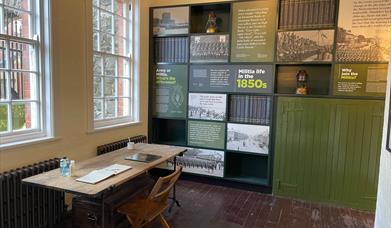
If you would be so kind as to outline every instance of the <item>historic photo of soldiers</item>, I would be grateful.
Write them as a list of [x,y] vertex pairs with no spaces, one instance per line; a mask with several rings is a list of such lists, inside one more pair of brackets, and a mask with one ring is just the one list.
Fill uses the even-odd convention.
[[189,27],[189,7],[172,7],[170,8],[159,8],[153,10],[153,35],[165,35],[184,34],[188,33]]
[[389,59],[389,52],[391,32],[391,10],[388,9],[391,4],[391,0],[384,0],[382,1],[355,1],[353,5],[350,1],[340,1],[339,12],[336,54],[337,61],[342,62],[387,62]]
[[[176,158],[177,165],[183,165],[183,172],[193,173],[212,176],[223,177],[224,173],[224,152],[222,151],[210,150],[194,148],[188,148],[184,155]],[[173,161],[169,161],[166,168],[173,169]]]
[[227,129],[227,150],[237,151],[250,152],[262,154],[268,154],[269,150],[269,126],[252,125],[240,124],[228,124]]
[[190,53],[190,61],[194,63],[209,62],[228,62],[229,52],[229,35],[204,35],[200,36],[191,36]]
[[189,107],[188,112],[190,120],[191,119],[214,120],[223,121],[226,117],[226,94],[219,94],[189,93]]
[[323,62],[332,61],[333,55],[332,55],[334,36],[334,30],[312,30],[308,31],[302,31],[278,32],[277,57],[278,61],[283,62]]

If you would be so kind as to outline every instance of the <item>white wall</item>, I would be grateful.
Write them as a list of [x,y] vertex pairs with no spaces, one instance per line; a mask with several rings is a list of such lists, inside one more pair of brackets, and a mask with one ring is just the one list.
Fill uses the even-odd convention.
[[[387,95],[386,103],[385,108],[385,115],[383,133],[382,151],[380,165],[379,181],[377,201],[376,215],[375,222],[375,228],[391,228],[391,153],[386,150],[387,132],[387,127],[390,123],[388,121],[389,110],[391,82],[391,64],[389,64],[388,78]],[[391,63],[391,54],[389,63]]]
[[[96,146],[132,136],[140,134],[147,134],[148,92],[148,43],[146,37],[148,37],[148,14],[143,14],[140,22],[143,35],[140,40],[142,40],[141,49],[144,53],[139,60],[141,66],[140,71],[141,113],[140,115],[142,123],[138,125],[114,129],[101,132],[91,133],[87,133],[87,102],[86,67],[85,63],[86,53],[86,28],[84,23],[87,19],[85,11],[85,2],[91,0],[57,0],[51,1],[52,7],[52,30],[53,38],[52,42],[53,52],[53,71],[54,115],[55,141],[47,142],[32,145],[0,150],[0,172],[16,168],[47,159],[65,155],[78,161],[92,157],[96,155]],[[141,0],[144,11],[148,6],[145,0]]]

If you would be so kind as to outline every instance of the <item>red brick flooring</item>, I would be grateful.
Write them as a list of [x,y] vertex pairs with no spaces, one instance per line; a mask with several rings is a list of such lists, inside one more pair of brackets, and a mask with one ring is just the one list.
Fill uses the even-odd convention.
[[[294,200],[284,199],[249,191],[206,184],[184,180],[180,180],[177,185],[177,195],[182,207],[174,207],[171,213],[166,213],[166,218],[171,227],[190,228],[210,228],[214,227],[223,228],[249,227],[282,228],[342,228],[346,227],[351,228],[358,228],[373,227],[374,217],[372,213],[363,212],[355,210],[310,203]],[[156,224],[152,224],[148,227],[161,227]]]

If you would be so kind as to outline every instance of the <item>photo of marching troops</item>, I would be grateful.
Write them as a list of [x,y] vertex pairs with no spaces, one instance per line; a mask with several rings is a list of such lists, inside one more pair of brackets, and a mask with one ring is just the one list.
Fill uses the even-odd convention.
[[281,62],[323,62],[332,61],[333,55],[332,55],[334,36],[334,30],[312,30],[310,31],[300,31],[280,32],[278,33],[277,54],[277,60]]
[[[183,172],[193,173],[212,176],[223,177],[224,173],[224,152],[222,151],[210,150],[194,148],[188,148],[184,155],[176,158],[177,164],[183,166]],[[167,168],[172,169],[174,164],[172,160],[167,163]]]
[[387,39],[381,39],[378,37],[368,37],[364,35],[359,34],[355,34],[350,31],[346,30],[342,28],[339,28],[337,38],[337,47],[336,56],[338,61],[343,62],[357,62],[361,61],[368,62],[380,62],[388,60],[389,52],[389,43]]
[[190,62],[197,63],[212,61],[215,62],[228,62],[229,52],[229,35],[204,35],[200,36],[192,36],[190,46]]

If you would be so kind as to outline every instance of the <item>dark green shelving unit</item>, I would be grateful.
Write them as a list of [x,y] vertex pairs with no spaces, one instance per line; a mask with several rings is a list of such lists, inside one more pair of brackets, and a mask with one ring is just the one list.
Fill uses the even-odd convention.
[[[281,1],[277,1],[278,5],[276,14],[274,60],[267,62],[231,62],[231,56],[233,32],[231,28],[234,4],[245,2],[256,2],[257,0],[236,1],[216,3],[181,5],[189,7],[189,33],[163,37],[188,37],[188,57],[183,64],[188,66],[187,76],[189,80],[191,66],[230,65],[271,65],[273,69],[272,90],[266,93],[258,93],[223,91],[192,91],[188,82],[187,100],[189,93],[227,94],[227,119],[220,121],[208,121],[223,123],[227,126],[231,123],[269,126],[269,154],[259,154],[243,151],[233,151],[227,148],[227,137],[225,137],[224,153],[225,157],[223,180],[260,186],[273,187],[273,193],[281,196],[299,198],[319,202],[326,202],[363,209],[372,210],[375,197],[381,136],[382,111],[384,107],[384,96],[372,96],[368,95],[354,96],[336,95],[333,90],[335,86],[334,79],[336,65],[349,63],[336,61],[336,41],[338,37],[338,22],[339,0],[330,0],[331,4],[335,4],[334,15],[327,25],[298,28],[289,28],[288,23],[283,27],[279,26],[281,21],[287,18],[280,18]],[[333,30],[332,58],[325,61],[282,61],[278,59],[278,34],[284,32],[312,31],[313,30]],[[214,62],[190,63],[190,41],[192,36],[211,35],[204,33],[207,18],[210,11],[216,12],[219,31],[213,35],[229,35],[230,41],[228,63]],[[188,122],[193,119],[188,118],[188,112],[181,118],[166,118],[154,116],[149,112],[149,138],[152,143],[160,143],[172,145],[188,146]],[[271,101],[267,111],[269,118],[267,122],[257,123],[229,118],[232,113],[231,102],[236,95],[262,97],[268,97]],[[296,73],[300,70],[305,70],[309,76],[309,91],[307,95],[296,95]],[[154,78],[153,66],[155,65],[153,45],[158,36],[153,36],[151,25],[150,48],[150,82]],[[350,180],[346,180],[339,173],[344,166]],[[379,63],[359,62],[359,64],[381,64]],[[154,86],[150,85],[150,98]],[[343,150],[342,146],[347,144],[348,150]],[[150,102],[149,106],[151,111],[154,104]],[[155,8],[151,8],[151,22],[153,12]],[[169,65],[177,63],[164,62]],[[339,133],[346,137],[341,139]],[[349,183],[356,187],[348,187]],[[359,137],[353,136],[360,133]]]

